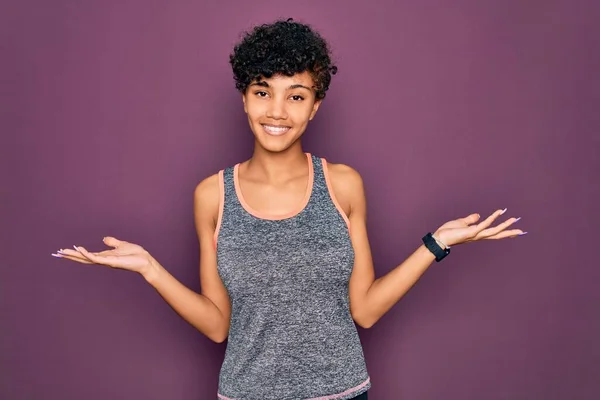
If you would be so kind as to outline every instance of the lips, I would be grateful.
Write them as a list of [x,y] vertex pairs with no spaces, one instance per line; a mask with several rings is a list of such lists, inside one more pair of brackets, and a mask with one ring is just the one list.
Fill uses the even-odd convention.
[[270,135],[277,136],[283,135],[284,134],[288,132],[291,128],[288,126],[282,126],[272,125],[262,124],[263,129]]

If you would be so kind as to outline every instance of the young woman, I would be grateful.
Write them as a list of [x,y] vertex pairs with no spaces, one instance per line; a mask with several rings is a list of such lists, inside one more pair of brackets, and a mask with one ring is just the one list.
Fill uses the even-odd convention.
[[492,228],[493,222],[507,210],[498,210],[482,221],[477,213],[451,221],[423,237],[423,244],[407,259],[386,275],[375,279],[365,221],[366,207],[361,177],[353,168],[340,164],[329,164],[322,158],[303,152],[301,137],[318,110],[336,70],[331,61],[327,43],[307,25],[288,20],[255,27],[235,48],[230,60],[255,142],[252,158],[204,179],[195,190],[195,218],[201,251],[200,262],[201,294],[191,291],[179,282],[141,246],[111,237],[104,238],[104,243],[113,249],[92,253],[81,247],[59,250],[54,256],[88,264],[95,263],[140,273],[179,315],[215,342],[228,341],[220,376],[218,398],[223,400],[342,399],[365,399],[371,385],[355,323],[364,328],[372,327],[409,289],[435,260],[439,261],[450,252],[450,246],[473,241],[514,237],[526,233],[518,229],[507,229],[519,219],[511,218]]

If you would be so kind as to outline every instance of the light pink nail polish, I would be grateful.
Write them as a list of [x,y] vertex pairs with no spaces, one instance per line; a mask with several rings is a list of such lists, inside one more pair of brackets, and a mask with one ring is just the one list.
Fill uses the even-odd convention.
[[50,254],[55,257],[62,258],[62,255],[58,254],[56,254],[52,253],[54,254]]
[[501,211],[500,215],[503,215],[507,210],[507,208],[505,208],[505,209]]

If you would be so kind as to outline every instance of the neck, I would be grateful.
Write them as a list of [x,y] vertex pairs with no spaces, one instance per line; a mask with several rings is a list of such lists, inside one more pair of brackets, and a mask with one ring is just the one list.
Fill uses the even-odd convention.
[[246,168],[246,173],[265,180],[274,182],[287,180],[298,176],[300,171],[304,174],[307,168],[307,158],[299,143],[284,151],[275,153],[267,151],[259,146],[255,146],[254,152],[251,158],[247,163]]

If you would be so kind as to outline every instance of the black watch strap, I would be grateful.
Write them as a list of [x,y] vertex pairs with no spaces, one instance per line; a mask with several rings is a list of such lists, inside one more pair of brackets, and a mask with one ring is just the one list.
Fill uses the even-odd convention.
[[450,253],[450,248],[442,249],[433,237],[432,233],[427,233],[422,239],[423,242],[427,249],[436,257],[434,261],[438,262],[440,261]]

